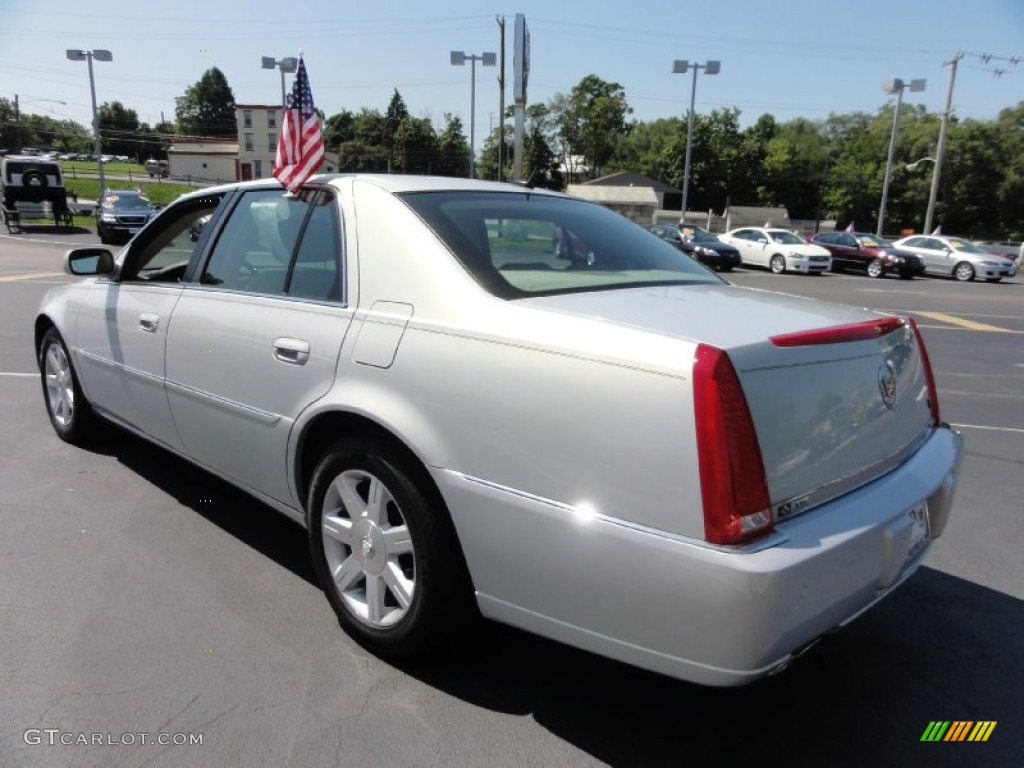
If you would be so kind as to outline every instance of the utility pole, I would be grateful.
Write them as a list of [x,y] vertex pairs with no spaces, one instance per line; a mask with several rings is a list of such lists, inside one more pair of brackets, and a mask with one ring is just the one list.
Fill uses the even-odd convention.
[[938,142],[932,178],[923,231],[925,235],[931,233],[935,208],[939,189],[942,164],[946,146],[948,130],[952,108],[952,100],[958,63],[964,56],[964,52],[956,52],[952,59],[942,64],[950,67],[950,77],[944,111],[942,112]]
[[498,16],[497,21],[500,31],[500,57],[498,78],[499,90],[499,135],[497,144],[498,176],[498,181],[504,181],[505,176],[504,167],[505,148],[504,143],[505,111],[505,16]]
[[18,94],[15,94],[14,99],[14,112],[16,128],[16,142],[14,154],[20,155],[22,148],[22,138],[20,117],[19,108],[19,98]]

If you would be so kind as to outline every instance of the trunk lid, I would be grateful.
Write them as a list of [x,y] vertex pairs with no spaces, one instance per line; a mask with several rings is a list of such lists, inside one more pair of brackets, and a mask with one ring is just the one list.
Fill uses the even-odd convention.
[[520,300],[535,307],[643,329],[727,350],[742,384],[760,443],[775,519],[783,520],[860,486],[898,466],[920,445],[932,426],[926,369],[915,334],[907,323],[890,323],[885,334],[840,342],[805,332],[886,319],[880,313],[798,297],[724,285],[645,288],[539,297]]

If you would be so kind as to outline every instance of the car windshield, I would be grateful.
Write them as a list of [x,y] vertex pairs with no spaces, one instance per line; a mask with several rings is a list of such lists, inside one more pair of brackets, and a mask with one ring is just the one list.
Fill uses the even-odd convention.
[[717,236],[699,227],[690,225],[680,225],[679,229],[683,237],[694,242],[719,242]]
[[769,235],[773,241],[782,244],[794,245],[799,244],[805,244],[806,242],[803,238],[791,232],[780,230],[773,230],[768,232]]
[[112,206],[123,209],[133,209],[146,210],[150,209],[154,206],[149,199],[140,195],[110,195],[104,200],[105,205]]
[[988,252],[969,241],[957,238],[950,238],[948,242],[949,247],[955,251],[971,253],[988,254]]
[[639,286],[720,283],[720,279],[667,243],[617,213],[591,203],[544,194],[491,192],[429,192],[402,194],[402,199],[424,220],[479,283],[494,295],[508,299],[539,295],[613,289]]
[[873,235],[856,236],[860,245],[868,247],[881,248],[894,248],[896,247],[892,242],[880,237]]

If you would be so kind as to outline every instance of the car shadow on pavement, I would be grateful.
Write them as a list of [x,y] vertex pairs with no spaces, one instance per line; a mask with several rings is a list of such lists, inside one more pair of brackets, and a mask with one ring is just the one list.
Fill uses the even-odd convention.
[[[311,564],[305,530],[279,512],[225,481],[162,448],[119,428],[103,429],[88,446],[89,450],[116,458],[123,465],[205,519],[319,589],[319,585]],[[217,505],[205,504],[202,499],[217,498]]]
[[[694,685],[638,669],[489,621],[478,621],[447,648],[427,657],[388,662],[421,682],[472,705],[505,714],[531,717],[550,733],[599,760],[614,766],[710,765],[727,766],[763,763],[772,754],[790,766],[1020,766],[1024,743],[1024,601],[924,566],[907,584],[847,628],[828,637],[783,672],[742,688],[724,689]],[[316,584],[303,529],[276,511],[186,461],[122,430],[109,430],[88,447],[113,458],[215,525],[311,584]],[[987,743],[922,743],[921,736],[932,720],[998,721]],[[501,764],[493,755],[477,755],[473,764]],[[222,503],[212,507],[198,502],[215,494]]]
[[[846,629],[829,637],[783,672],[743,688],[719,689],[692,685],[637,669],[487,622],[459,648],[439,657],[401,664],[404,671],[460,699],[501,712],[533,717],[542,727],[598,759],[612,765],[755,765],[774,753],[789,766],[852,766],[1019,765],[1024,749],[1024,645],[1024,602],[925,567],[895,594]],[[987,744],[940,744],[919,741],[931,720],[996,720],[999,724]]]

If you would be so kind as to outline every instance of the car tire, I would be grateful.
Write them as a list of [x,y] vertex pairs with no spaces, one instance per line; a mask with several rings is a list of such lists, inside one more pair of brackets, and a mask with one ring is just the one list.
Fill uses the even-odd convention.
[[912,280],[916,274],[912,272],[899,272],[899,279],[904,280]]
[[769,264],[770,269],[772,273],[781,275],[785,273],[786,269],[786,265],[785,258],[781,255],[776,254],[771,257]]
[[25,172],[22,176],[22,186],[26,188],[44,188],[48,186],[48,181],[46,175],[36,170],[31,170]]
[[85,441],[94,430],[96,418],[90,405],[83,394],[67,348],[57,330],[51,327],[44,335],[39,348],[38,359],[45,404],[51,424],[60,439],[73,444],[79,444]]
[[727,265],[722,265],[718,270],[724,273],[732,272],[734,267],[730,264],[725,264]]
[[308,538],[314,567],[321,585],[345,632],[366,648],[383,656],[406,657],[430,648],[452,634],[463,623],[472,593],[460,547],[448,514],[438,494],[425,487],[430,481],[425,471],[389,444],[371,439],[346,439],[332,445],[320,460],[311,481],[307,505]]
[[838,264],[834,261],[830,267],[830,271],[837,274],[844,273],[845,269],[844,265]]
[[881,260],[875,258],[867,266],[867,275],[872,278],[878,279],[883,277],[885,273],[884,265]]
[[965,262],[960,262],[954,267],[953,274],[958,281],[965,282],[973,281],[975,277],[975,271],[973,266],[969,262],[963,261]]

